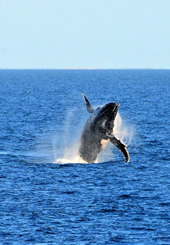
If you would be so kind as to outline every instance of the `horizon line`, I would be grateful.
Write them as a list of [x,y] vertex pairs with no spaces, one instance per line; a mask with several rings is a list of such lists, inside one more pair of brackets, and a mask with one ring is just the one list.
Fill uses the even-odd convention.
[[0,68],[0,70],[170,70],[170,68],[90,68],[90,67],[85,68],[81,67],[83,68],[73,68],[75,67],[71,68],[72,67],[68,68],[70,67],[66,68]]

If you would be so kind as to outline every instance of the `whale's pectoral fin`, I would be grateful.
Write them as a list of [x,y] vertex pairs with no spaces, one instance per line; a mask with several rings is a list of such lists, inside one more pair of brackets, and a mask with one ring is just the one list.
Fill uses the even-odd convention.
[[94,111],[94,110],[90,103],[84,93],[83,95],[85,102],[87,110],[89,113],[93,113]]
[[125,144],[123,143],[118,139],[114,136],[110,136],[112,137],[109,137],[110,141],[121,151],[124,157],[126,162],[129,162],[130,161],[130,157],[127,149]]

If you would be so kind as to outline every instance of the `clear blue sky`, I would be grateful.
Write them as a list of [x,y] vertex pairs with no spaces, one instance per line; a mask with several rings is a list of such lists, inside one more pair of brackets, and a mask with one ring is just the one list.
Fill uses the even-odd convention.
[[170,69],[170,0],[0,0],[0,68],[99,68],[166,68]]

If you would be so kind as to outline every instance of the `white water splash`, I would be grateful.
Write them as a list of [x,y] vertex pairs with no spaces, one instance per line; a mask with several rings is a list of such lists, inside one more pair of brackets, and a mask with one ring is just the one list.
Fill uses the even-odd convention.
[[[62,164],[71,163],[86,163],[79,155],[78,153],[79,149],[79,140],[76,141],[78,142],[70,142],[70,145],[67,144],[67,146],[63,146],[63,152],[59,152],[62,153],[61,156],[56,157],[55,161],[53,162],[56,163]],[[57,153],[56,154],[57,156]]]
[[133,126],[128,124],[124,121],[119,113],[117,113],[117,115],[115,119],[115,126],[113,131],[114,135],[126,144],[127,146],[131,144],[134,134],[134,130]]
[[74,125],[75,125],[74,118],[77,112],[75,110],[71,110],[68,114],[66,118],[63,134],[57,135],[55,140],[53,142],[53,146],[54,154],[55,158],[54,163],[62,164],[73,163],[87,163],[79,156],[78,151],[79,153],[80,140],[81,132],[84,124],[84,120],[80,121],[76,127],[76,129]]

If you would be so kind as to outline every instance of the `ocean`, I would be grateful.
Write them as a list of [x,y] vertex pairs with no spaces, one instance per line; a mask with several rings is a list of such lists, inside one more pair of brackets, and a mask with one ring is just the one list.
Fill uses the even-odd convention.
[[[170,136],[169,132],[170,110],[170,70],[0,70],[0,181],[0,244],[132,244],[170,244]],[[130,162],[126,163],[120,152],[111,143],[99,156],[96,163],[84,163],[79,161],[78,154],[81,132],[85,123],[89,116],[84,103],[82,92],[86,95],[93,106],[97,107],[110,102],[116,102],[120,103],[116,133],[126,144],[130,155]]]

